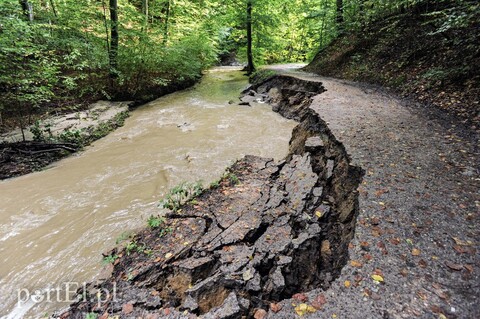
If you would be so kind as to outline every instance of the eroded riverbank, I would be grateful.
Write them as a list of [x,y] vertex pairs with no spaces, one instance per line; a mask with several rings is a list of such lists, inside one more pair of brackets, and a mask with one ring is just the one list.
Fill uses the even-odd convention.
[[149,216],[158,212],[158,200],[172,187],[183,181],[204,180],[206,184],[221,176],[226,166],[247,153],[282,159],[288,151],[288,143],[294,123],[272,112],[268,105],[258,104],[248,107],[229,104],[248,83],[240,72],[227,69],[212,70],[196,88],[166,96],[137,109],[126,121],[125,125],[76,155],[56,163],[51,169],[0,182],[1,217],[0,234],[0,251],[4,257],[0,270],[1,315],[11,314],[11,318],[34,316],[63,307],[65,303],[23,304],[21,308],[16,308],[17,290],[26,288],[30,291],[60,286],[64,283],[89,281],[97,275],[102,267],[100,252],[110,249],[121,234],[144,225]]
[[[248,94],[265,97],[282,116],[295,119],[301,123],[293,131],[288,157],[283,161],[275,162],[271,159],[248,156],[234,164],[223,179],[177,211],[169,213],[156,226],[145,229],[134,236],[124,249],[115,249],[109,255],[113,264],[112,276],[100,284],[91,284],[81,292],[86,297],[71,307],[61,318],[82,318],[87,315],[153,318],[194,318],[198,315],[208,318],[264,318],[270,308],[275,309],[275,303],[312,289],[329,287],[348,260],[348,244],[353,237],[358,211],[358,186],[364,171],[352,165],[343,145],[336,140],[318,114],[309,108],[312,97],[324,91],[322,84],[282,76],[278,76],[252,88]],[[322,308],[322,300],[318,302],[299,311],[314,312]],[[129,249],[133,245],[142,249]]]

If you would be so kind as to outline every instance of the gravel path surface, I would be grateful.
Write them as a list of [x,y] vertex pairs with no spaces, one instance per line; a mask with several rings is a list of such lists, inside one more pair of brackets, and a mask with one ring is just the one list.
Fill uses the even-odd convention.
[[355,237],[350,246],[350,261],[328,291],[313,291],[281,303],[281,311],[269,312],[269,317],[292,318],[299,304],[324,303],[322,309],[312,313],[306,312],[303,317],[320,318],[480,318],[480,281],[479,234],[480,192],[478,134],[463,130],[434,110],[417,106],[411,106],[381,91],[351,83],[289,70],[288,75],[322,82],[327,91],[315,97],[312,106],[328,124],[334,134],[346,147],[354,162],[364,168],[366,172],[360,191],[360,212]]

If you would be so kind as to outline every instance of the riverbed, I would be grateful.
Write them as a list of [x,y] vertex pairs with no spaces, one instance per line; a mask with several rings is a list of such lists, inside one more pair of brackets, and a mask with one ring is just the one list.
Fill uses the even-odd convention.
[[[184,181],[194,182],[201,180],[207,185],[221,176],[227,166],[246,154],[282,159],[287,153],[289,140],[295,123],[273,112],[267,104],[253,103],[251,107],[238,105],[238,94],[247,84],[247,78],[236,68],[215,68],[206,73],[202,81],[193,88],[163,97],[135,110],[122,127],[104,138],[94,143],[84,151],[57,163],[43,171],[0,182],[0,252],[3,258],[0,268],[0,316],[7,318],[41,317],[69,304],[65,297],[45,293],[72,282],[71,287],[96,278],[103,268],[101,253],[115,246],[117,239],[145,225],[148,217],[159,213],[158,202],[169,189]],[[43,292],[37,299],[30,298],[37,290]]]

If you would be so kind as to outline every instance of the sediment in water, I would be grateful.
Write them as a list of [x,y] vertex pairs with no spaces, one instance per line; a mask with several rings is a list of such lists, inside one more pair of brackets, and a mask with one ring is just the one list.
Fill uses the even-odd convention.
[[201,314],[205,318],[233,318],[252,317],[259,308],[267,310],[270,303],[289,298],[296,293],[318,288],[326,288],[339,274],[348,259],[348,245],[354,234],[358,205],[357,189],[363,174],[362,169],[352,165],[343,145],[335,138],[319,115],[309,108],[312,97],[324,91],[320,83],[300,80],[285,76],[275,76],[250,88],[245,94],[265,99],[280,115],[300,121],[292,133],[289,155],[277,164],[271,159],[247,156],[235,163],[219,183],[182,207],[181,211],[167,214],[165,223],[159,227],[146,229],[136,235],[131,242],[134,249],[116,249],[108,254],[116,257],[111,276],[104,281],[90,284],[85,291],[79,291],[80,299],[59,317],[64,318],[84,318],[87,313],[96,313],[100,316],[181,318],[194,318]]

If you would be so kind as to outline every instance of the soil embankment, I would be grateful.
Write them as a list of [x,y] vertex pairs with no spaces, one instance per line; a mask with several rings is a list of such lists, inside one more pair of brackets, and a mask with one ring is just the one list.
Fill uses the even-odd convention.
[[[278,164],[269,159],[247,156],[232,166],[221,181],[185,205],[178,211],[167,214],[160,224],[146,229],[133,237],[126,248],[115,249],[108,255],[114,263],[111,277],[99,284],[92,284],[82,293],[87,297],[73,305],[61,318],[81,318],[92,312],[105,317],[110,315],[172,318],[180,316],[188,317],[237,318],[263,314],[273,304],[306,290],[328,287],[348,261],[348,245],[354,234],[358,209],[358,187],[363,173],[361,169],[350,164],[350,159],[343,146],[336,140],[318,114],[309,108],[312,97],[324,91],[320,83],[299,80],[289,77],[277,76],[251,88],[248,94],[269,100],[276,112],[300,122],[292,134],[289,156]],[[115,296],[104,294],[115,289]],[[314,307],[322,308],[322,299]]]

